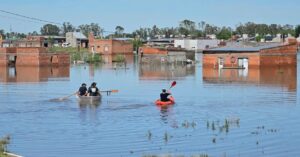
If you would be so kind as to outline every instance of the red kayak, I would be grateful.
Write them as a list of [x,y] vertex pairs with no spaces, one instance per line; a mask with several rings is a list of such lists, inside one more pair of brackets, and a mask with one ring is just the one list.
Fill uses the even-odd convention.
[[159,99],[155,101],[155,104],[161,106],[167,105],[171,105],[175,104],[175,100],[173,96],[171,96],[169,97],[170,101],[168,101],[164,102]]

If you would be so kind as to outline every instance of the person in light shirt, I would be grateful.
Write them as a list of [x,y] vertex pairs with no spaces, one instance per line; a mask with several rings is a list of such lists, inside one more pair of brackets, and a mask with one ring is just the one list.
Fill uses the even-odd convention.
[[89,88],[88,89],[88,96],[99,96],[100,94],[99,90],[96,86],[96,82],[93,82]]

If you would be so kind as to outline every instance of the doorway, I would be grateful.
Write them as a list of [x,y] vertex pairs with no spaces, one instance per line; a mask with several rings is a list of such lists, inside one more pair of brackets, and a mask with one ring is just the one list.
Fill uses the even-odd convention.
[[224,66],[224,59],[220,57],[219,59],[218,57],[218,65],[219,69],[222,69]]
[[248,58],[238,58],[238,66],[239,68],[248,69]]
[[15,66],[16,65],[17,57],[18,56],[13,55],[9,55],[8,58],[8,66]]

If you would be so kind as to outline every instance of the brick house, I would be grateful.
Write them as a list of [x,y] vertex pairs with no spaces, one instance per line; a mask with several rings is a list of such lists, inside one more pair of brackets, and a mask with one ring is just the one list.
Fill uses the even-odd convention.
[[9,47],[7,48],[0,48],[0,66],[14,65],[19,66],[41,66],[58,65],[56,66],[65,65],[69,65],[70,63],[70,57],[69,53],[62,53],[64,52],[56,53],[48,53],[47,48],[39,47]]
[[93,53],[97,53],[102,55],[106,55],[123,54],[133,54],[133,44],[129,41],[124,40],[108,39],[96,39],[92,33],[90,33],[89,38],[89,52]]
[[203,67],[217,68],[222,69],[231,68],[238,69],[257,68],[267,66],[275,66],[273,65],[287,66],[291,65],[295,66],[297,62],[297,46],[295,41],[289,41],[289,44],[276,43],[265,45],[258,46],[254,47],[224,47],[212,49],[207,50],[203,51]]
[[149,63],[152,62],[168,63],[185,62],[188,60],[186,59],[191,59],[193,60],[195,56],[195,54],[191,52],[187,52],[187,51],[181,48],[173,48],[175,47],[163,48],[159,47],[143,46],[145,47],[141,47],[139,51],[140,52],[140,56],[141,62]]

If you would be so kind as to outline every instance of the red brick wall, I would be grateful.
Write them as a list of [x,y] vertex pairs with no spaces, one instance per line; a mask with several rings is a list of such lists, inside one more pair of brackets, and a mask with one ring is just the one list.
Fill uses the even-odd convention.
[[165,49],[160,48],[148,47],[141,47],[141,52],[143,52],[143,54],[154,54],[167,55],[168,53],[169,52]]
[[89,52],[93,53],[93,48],[94,50],[94,52],[97,53],[105,55],[118,54],[132,54],[133,52],[133,44],[127,41],[123,41],[108,39],[95,39],[92,33],[89,36]]
[[[236,67],[238,66],[238,62],[237,59],[240,58],[248,58],[248,64],[249,68],[256,68],[260,66],[260,57],[258,53],[258,52],[256,53],[231,53],[213,54],[203,54],[203,67],[218,68],[218,58],[222,57],[224,60],[224,67]],[[234,58],[234,63],[232,63],[232,58]]]
[[266,49],[260,51],[261,56],[262,55],[266,55],[270,54],[275,55],[292,54],[296,54],[297,52],[297,45],[295,44],[291,45],[285,45],[274,48]]
[[272,55],[265,56],[267,55],[261,56],[260,57],[260,62],[261,66],[285,66],[296,65],[297,63],[297,58],[296,54],[294,55],[278,55],[270,56]]
[[53,60],[53,65],[69,65],[70,61],[70,55],[67,53],[56,53],[58,54],[51,53],[47,53],[47,48],[19,47],[17,48],[0,48],[0,65],[7,65],[8,62],[7,55],[12,54],[10,55],[15,55],[17,56],[16,61],[16,65],[19,66],[45,66],[52,65],[51,58],[51,56],[56,56],[53,58],[57,57],[57,61]]
[[112,50],[112,54],[133,54],[133,44],[127,41],[125,41],[113,40]]
[[89,47],[90,47],[89,49],[91,53],[92,51],[92,47],[94,47],[94,51],[95,53],[106,54],[112,54],[112,40],[105,40],[99,39],[95,39],[94,42],[90,42]]

